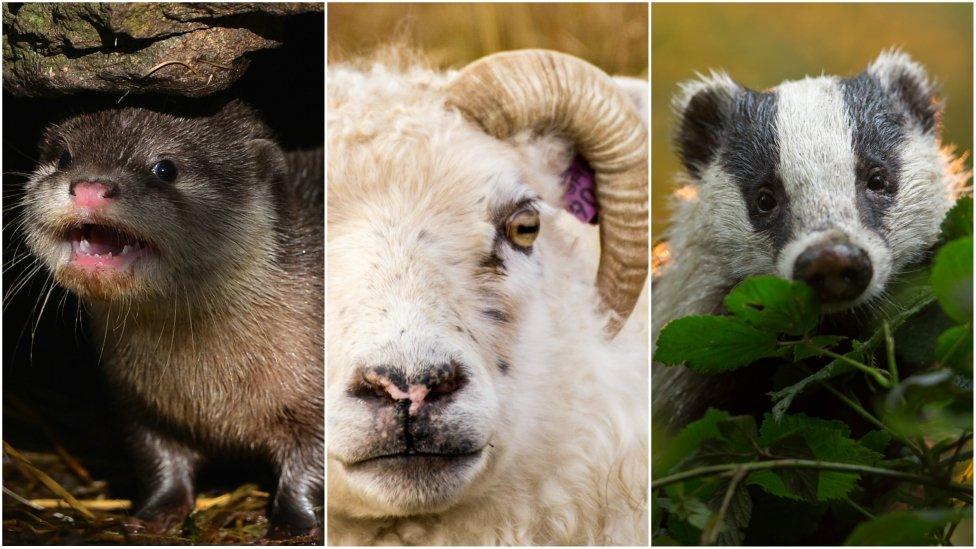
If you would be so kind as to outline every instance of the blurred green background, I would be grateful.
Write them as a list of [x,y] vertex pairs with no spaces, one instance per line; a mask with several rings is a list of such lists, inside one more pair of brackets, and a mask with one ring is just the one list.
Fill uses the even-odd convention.
[[807,75],[831,74],[848,75],[860,72],[883,50],[896,45],[922,64],[941,86],[941,98],[946,101],[943,142],[956,144],[960,151],[972,151],[972,99],[973,67],[972,4],[654,4],[652,10],[652,230],[656,236],[668,225],[667,196],[675,187],[674,176],[681,168],[670,144],[674,121],[669,102],[679,82],[694,77],[694,71],[705,72],[710,68],[724,69],[737,81],[750,88],[762,89]]
[[425,52],[437,67],[457,67],[495,51],[523,48],[549,48],[578,56],[600,67],[608,73],[647,77],[648,8],[646,4],[607,3],[603,4],[526,4],[520,3],[490,4],[432,4],[428,3],[368,4],[343,3],[328,5],[328,30],[329,60],[333,61],[368,53],[377,46],[392,43],[405,44]]

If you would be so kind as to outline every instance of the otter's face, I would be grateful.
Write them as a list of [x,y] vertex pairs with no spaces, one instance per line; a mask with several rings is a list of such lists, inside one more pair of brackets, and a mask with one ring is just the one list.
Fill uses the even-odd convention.
[[767,92],[748,91],[720,74],[685,86],[685,95],[676,101],[681,121],[677,139],[678,150],[690,174],[699,181],[698,197],[717,249],[730,259],[729,271],[738,277],[770,273],[807,282],[816,289],[830,311],[853,306],[880,296],[894,274],[921,257],[937,238],[940,223],[950,204],[951,181],[939,150],[937,112],[930,84],[922,68],[902,54],[886,53],[856,78],[821,77],[787,82]]
[[355,516],[398,516],[443,510],[484,492],[478,487],[498,475],[516,426],[523,399],[531,397],[531,390],[516,388],[521,375],[510,352],[523,329],[539,287],[543,257],[552,253],[552,218],[560,212],[543,203],[524,181],[519,158],[511,148],[470,127],[452,127],[450,118],[439,128],[377,135],[368,145],[330,136],[328,238],[329,346],[329,506]]
[[249,111],[234,103],[210,118],[181,118],[142,109],[114,109],[76,117],[50,127],[42,142],[40,164],[26,185],[24,226],[31,251],[46,263],[58,282],[85,299],[105,301],[165,299],[197,290],[207,291],[210,282],[269,252],[272,216],[269,197],[270,181],[284,161],[271,141],[250,137]]

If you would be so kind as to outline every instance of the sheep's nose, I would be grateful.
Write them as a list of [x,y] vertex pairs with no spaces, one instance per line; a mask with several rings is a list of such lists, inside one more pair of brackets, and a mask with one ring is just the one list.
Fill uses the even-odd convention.
[[794,279],[803,281],[815,289],[823,301],[828,302],[848,301],[857,298],[867,287],[873,275],[873,269],[869,256],[862,248],[846,242],[834,242],[822,244],[815,244],[800,254],[795,263],[793,273]]
[[78,180],[71,182],[69,189],[69,194],[76,205],[81,207],[94,209],[106,206],[119,194],[119,189],[117,184],[97,181]]
[[384,365],[362,368],[360,372],[362,385],[361,390],[356,393],[361,398],[379,398],[393,404],[410,401],[408,411],[410,415],[416,415],[423,405],[452,394],[463,386],[465,379],[458,365],[452,362],[429,366],[418,372],[413,372],[409,379],[397,370]]

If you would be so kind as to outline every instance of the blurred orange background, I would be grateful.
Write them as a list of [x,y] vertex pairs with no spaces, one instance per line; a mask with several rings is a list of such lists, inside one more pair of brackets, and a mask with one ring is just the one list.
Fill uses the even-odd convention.
[[966,152],[972,149],[973,94],[972,4],[656,4],[652,6],[652,230],[657,237],[667,225],[667,196],[675,187],[674,176],[681,168],[670,144],[674,121],[669,102],[679,82],[694,77],[695,71],[706,72],[711,68],[724,69],[738,82],[755,89],[769,88],[780,82],[823,73],[849,76],[861,71],[883,50],[897,45],[923,65],[941,86],[941,98],[946,101],[943,138],[945,143],[953,143]]
[[393,42],[419,48],[439,67],[457,67],[488,54],[503,50],[526,48],[545,48],[558,50],[587,60],[610,74],[647,76],[648,5],[644,3],[398,3],[343,4],[328,4],[328,40],[330,61],[367,53],[377,46]]

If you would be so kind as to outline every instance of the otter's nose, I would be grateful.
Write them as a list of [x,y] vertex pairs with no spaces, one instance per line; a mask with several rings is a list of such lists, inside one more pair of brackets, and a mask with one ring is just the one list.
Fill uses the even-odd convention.
[[833,242],[813,245],[802,253],[795,262],[793,273],[794,279],[805,282],[816,290],[824,302],[848,301],[857,298],[867,287],[873,275],[873,269],[868,255],[862,248],[846,242]]
[[423,405],[452,394],[463,386],[465,379],[458,365],[453,362],[427,366],[419,372],[413,372],[408,380],[399,370],[384,365],[362,368],[360,372],[362,385],[354,395],[364,399],[379,398],[389,404],[396,404],[409,401],[409,415],[416,415]]
[[119,193],[119,189],[116,184],[97,181],[78,180],[71,183],[69,187],[69,193],[72,197],[72,200],[77,206],[94,209],[103,207],[109,204]]

